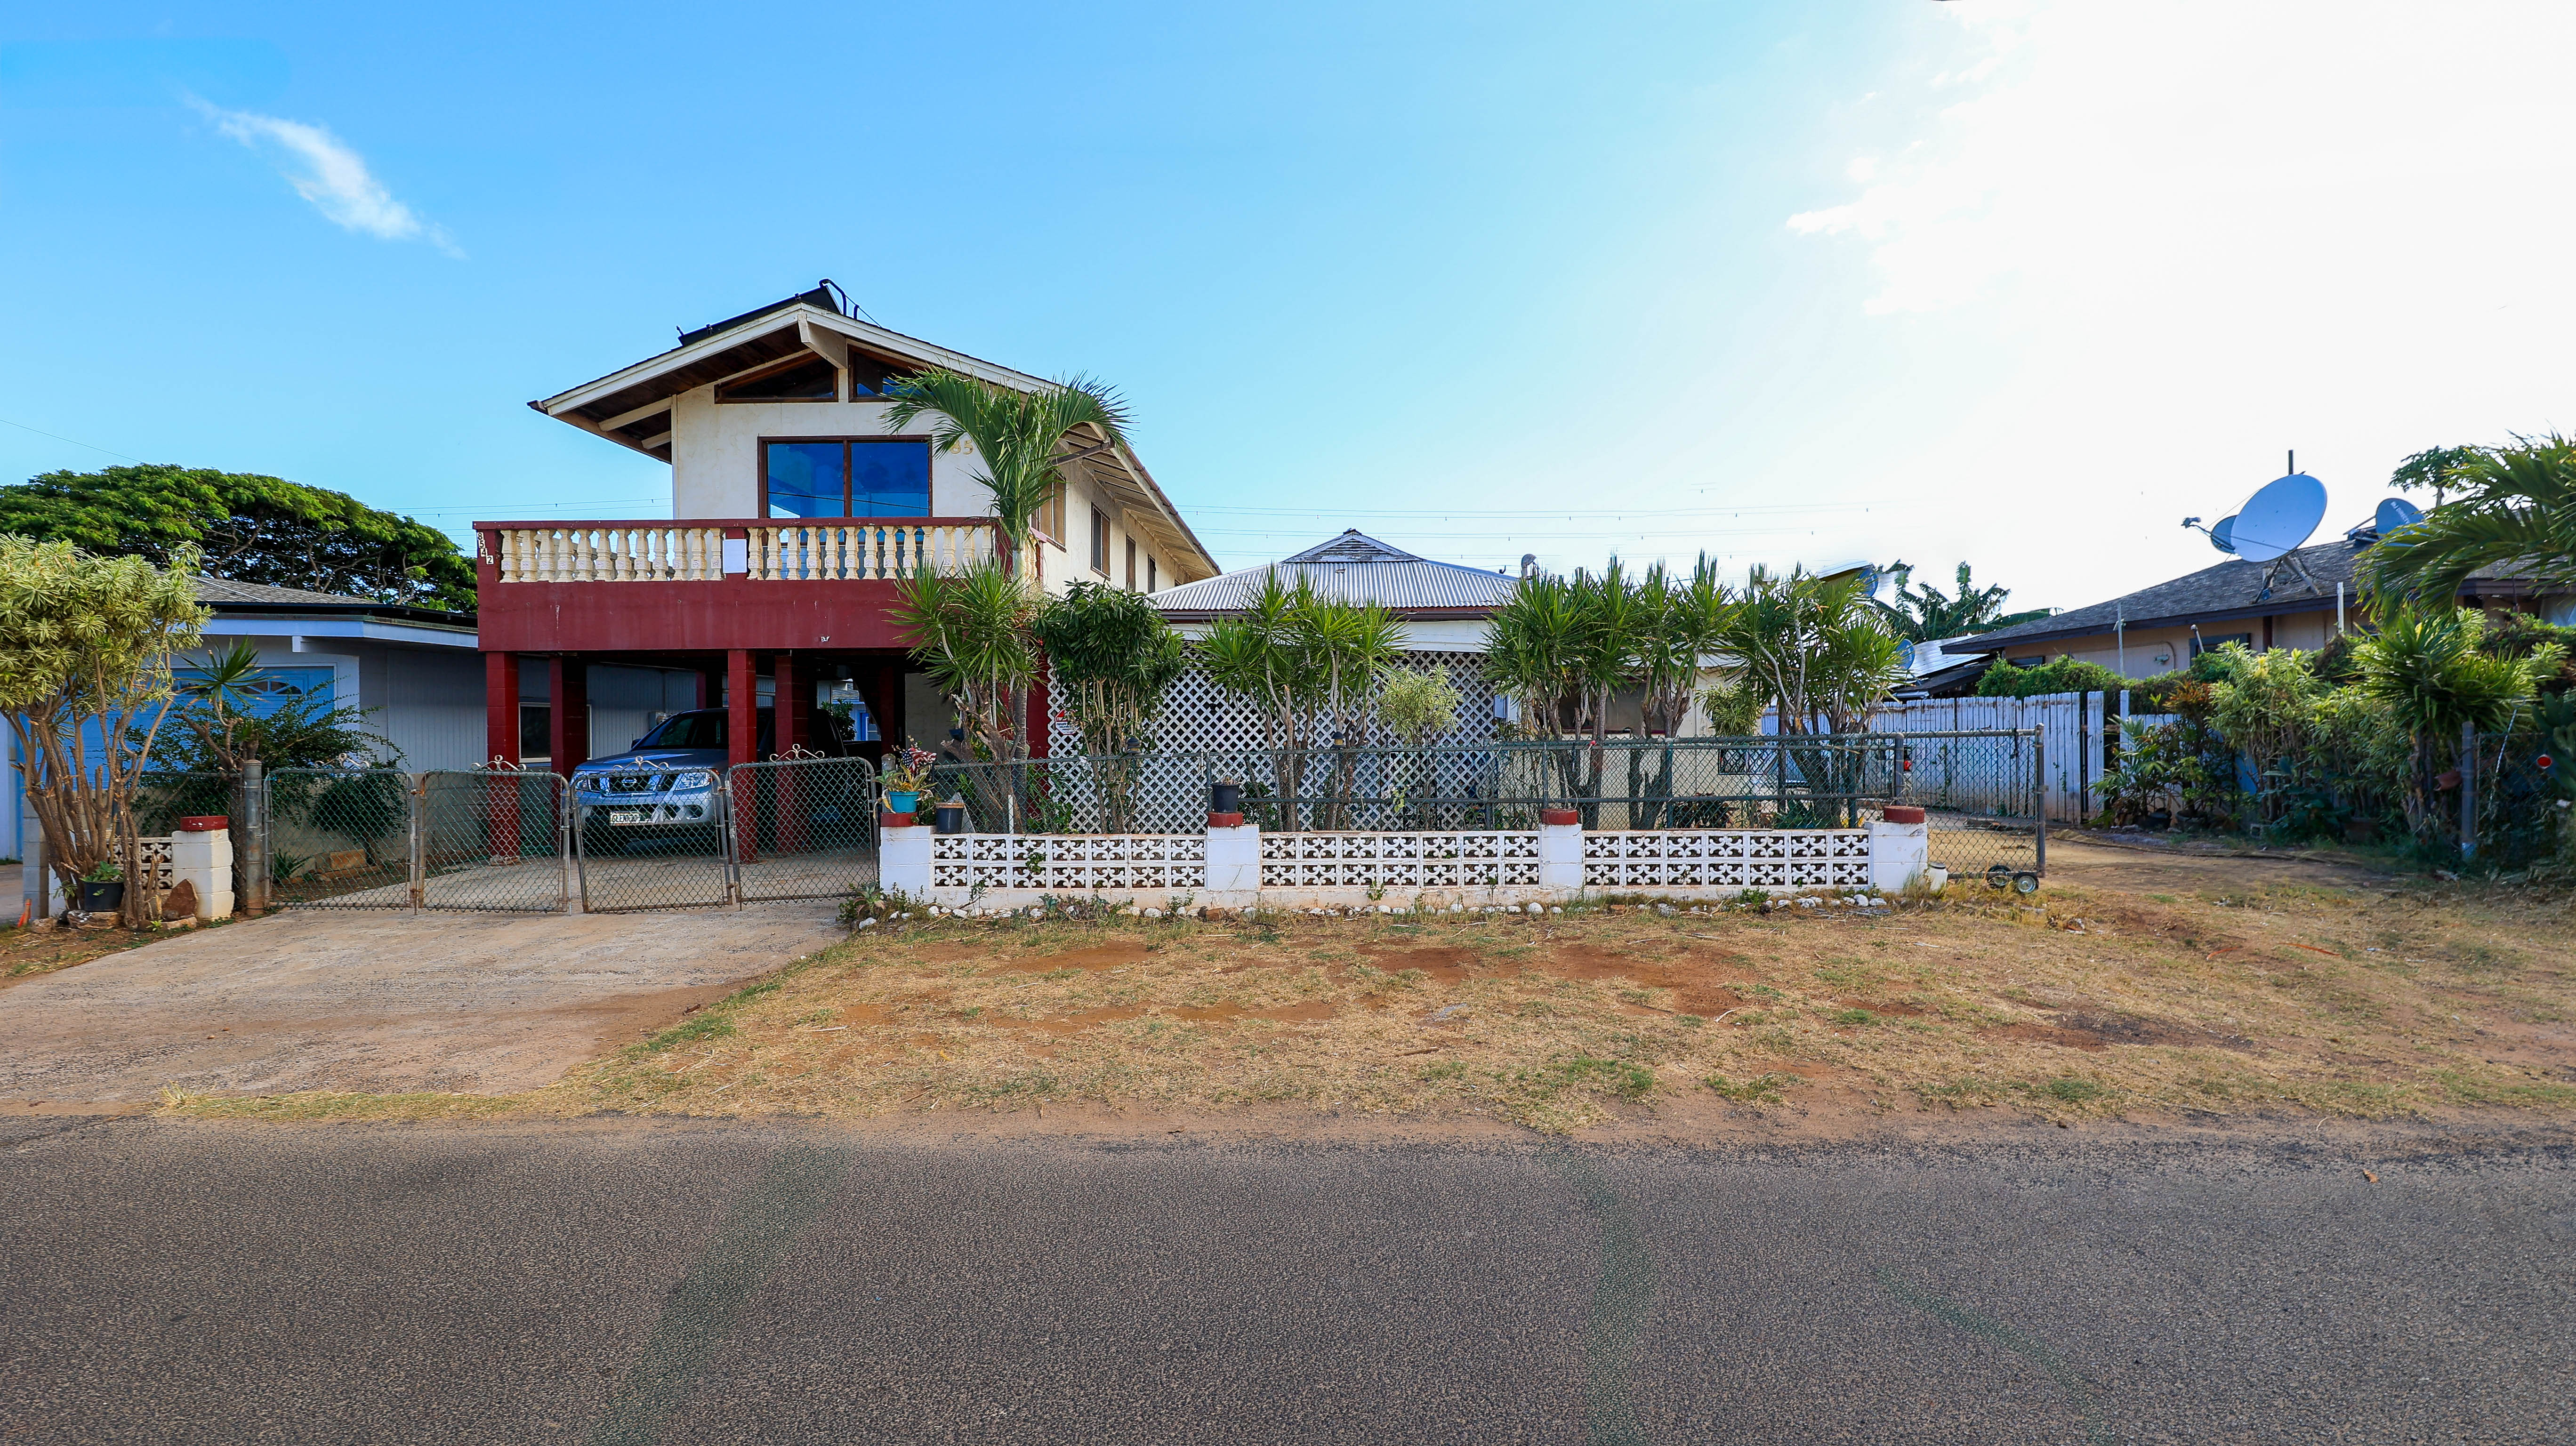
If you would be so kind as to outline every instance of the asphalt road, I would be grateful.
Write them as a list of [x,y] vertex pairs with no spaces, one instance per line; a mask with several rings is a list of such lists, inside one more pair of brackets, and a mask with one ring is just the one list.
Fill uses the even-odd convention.
[[2347,1148],[2100,1141],[2054,1132],[1987,1146],[1614,1151],[1529,1142],[1470,1146],[889,1141],[816,1129],[744,1126],[248,1127],[17,1118],[0,1150],[0,1442],[2535,1442],[2576,1440],[2576,1154],[2557,1146],[2360,1157]]

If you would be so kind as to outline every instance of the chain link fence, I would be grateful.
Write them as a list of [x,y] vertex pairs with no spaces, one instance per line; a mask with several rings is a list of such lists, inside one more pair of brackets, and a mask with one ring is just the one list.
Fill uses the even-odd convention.
[[266,773],[268,898],[276,906],[327,908],[408,908],[414,906],[413,881],[416,850],[411,777],[400,770],[282,768]]
[[1190,832],[1203,826],[1210,786],[1221,779],[1242,785],[1245,818],[1269,832],[1511,829],[1534,827],[1545,809],[1575,809],[1587,829],[1805,829],[1865,824],[1894,802],[1927,808],[1936,859],[1956,875],[2042,871],[2045,825],[2039,814],[2043,750],[2036,730],[1954,730],[1907,734],[1805,735],[1667,740],[1541,741],[1416,748],[1235,749],[1111,756],[1062,756],[1014,764],[940,764],[933,769],[930,797],[962,802],[971,832],[1049,834]]
[[675,795],[676,782],[648,795],[579,791],[572,795],[571,825],[582,910],[602,913],[717,905],[735,902],[728,790],[704,773],[709,781],[698,791]]
[[463,911],[555,911],[565,907],[567,861],[562,850],[564,779],[549,771],[439,770],[420,774],[417,792],[421,908]]
[[743,901],[838,897],[860,892],[878,882],[878,787],[874,767],[865,759],[789,759],[736,765],[729,770],[738,894]]
[[[172,771],[144,773],[137,778],[131,802],[138,834],[147,838],[174,834],[181,819],[194,816],[220,816],[226,818],[236,839],[244,827],[248,811],[244,806],[241,777],[234,774]],[[247,851],[237,846],[233,851],[233,891],[237,899],[246,898]]]
[[1899,746],[1900,785],[1892,801],[1925,808],[1930,834],[1929,861],[1956,879],[1984,879],[1999,886],[2016,874],[2045,872],[2044,751],[2041,732],[2035,730],[1951,730],[1883,735]]

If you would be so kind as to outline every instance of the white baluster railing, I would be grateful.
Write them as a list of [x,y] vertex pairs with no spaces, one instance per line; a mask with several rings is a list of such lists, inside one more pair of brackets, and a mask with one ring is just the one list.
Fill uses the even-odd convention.
[[996,556],[991,524],[975,521],[891,520],[855,522],[743,523],[556,523],[485,526],[501,582],[570,582],[713,581],[722,578],[724,536],[730,526],[748,536],[748,576],[755,580],[902,580],[929,571],[952,575]]

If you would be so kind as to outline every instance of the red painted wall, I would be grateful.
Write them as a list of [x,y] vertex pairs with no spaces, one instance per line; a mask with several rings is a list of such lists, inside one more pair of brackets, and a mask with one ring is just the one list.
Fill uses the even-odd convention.
[[478,614],[481,649],[506,652],[879,649],[902,647],[887,610],[897,601],[899,584],[889,581],[751,581],[739,577],[718,581],[550,583],[487,583],[480,591]]

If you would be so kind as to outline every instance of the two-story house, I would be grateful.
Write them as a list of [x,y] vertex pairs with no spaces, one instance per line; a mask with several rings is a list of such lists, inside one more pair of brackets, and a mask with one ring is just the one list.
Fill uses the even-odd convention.
[[[1042,391],[1050,382],[886,330],[849,314],[828,282],[814,291],[681,335],[675,348],[540,402],[533,409],[671,466],[671,519],[476,523],[489,754],[499,759],[542,757],[563,773],[591,756],[588,693],[591,668],[656,669],[683,680],[695,707],[726,707],[732,759],[750,762],[759,746],[758,710],[772,708],[769,752],[782,755],[816,740],[814,714],[827,689],[858,697],[884,741],[941,736],[952,722],[947,704],[910,663],[890,612],[903,580],[923,570],[954,571],[993,557],[999,542],[978,457],[966,450],[936,453],[922,427],[898,434],[884,423],[888,379],[935,365],[1013,390]],[[1052,593],[1086,578],[1144,592],[1216,575],[1216,564],[1128,446],[1078,434],[1063,441],[1065,486],[1040,515],[1023,572]],[[549,706],[523,715],[544,721],[550,738],[522,738],[522,704],[540,692]],[[1045,689],[1034,689],[1029,737],[1046,749]]]

